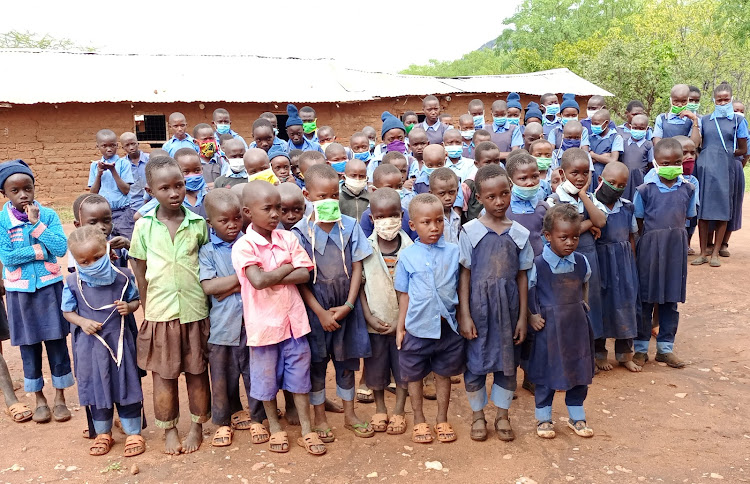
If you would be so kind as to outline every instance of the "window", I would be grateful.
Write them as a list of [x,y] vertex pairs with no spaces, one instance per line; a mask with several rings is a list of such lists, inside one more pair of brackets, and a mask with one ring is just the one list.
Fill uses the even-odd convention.
[[277,125],[279,132],[278,137],[286,141],[288,141],[289,138],[286,132],[286,122],[289,116],[285,114],[276,114],[277,120]]
[[[166,115],[134,115],[135,127],[135,132],[139,141],[144,142],[154,142],[163,143],[168,141]],[[153,145],[156,143],[150,143]]]

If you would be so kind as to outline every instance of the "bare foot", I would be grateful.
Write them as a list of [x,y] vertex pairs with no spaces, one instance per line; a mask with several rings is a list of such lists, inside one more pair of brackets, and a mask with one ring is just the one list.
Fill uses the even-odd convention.
[[203,439],[202,430],[202,424],[192,423],[188,434],[185,439],[184,444],[184,453],[192,453],[196,451],[200,448]]
[[182,445],[181,445],[178,432],[176,428],[172,428],[165,431],[165,454],[176,455],[180,454],[183,450]]
[[607,359],[596,359],[595,362],[596,366],[599,370],[608,371],[612,370],[613,366],[609,363]]
[[297,412],[296,406],[294,404],[293,400],[286,406],[285,415],[286,420],[289,425],[297,426],[300,425],[300,421],[299,416]]
[[326,397],[325,404],[325,411],[335,413],[344,413],[344,411],[343,407],[338,404],[327,398]]
[[623,361],[625,362],[620,362],[620,365],[623,366],[632,372],[641,372],[643,368],[632,361]]

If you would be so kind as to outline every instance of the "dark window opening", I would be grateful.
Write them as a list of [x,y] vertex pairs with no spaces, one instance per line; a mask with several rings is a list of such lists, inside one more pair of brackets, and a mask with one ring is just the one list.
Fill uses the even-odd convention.
[[159,142],[164,143],[168,140],[166,117],[165,115],[137,115],[134,117],[135,121],[135,132],[139,141],[144,142]]
[[288,115],[284,114],[276,114],[277,120],[277,125],[279,132],[278,137],[288,142],[289,138],[286,132],[286,122],[288,119]]

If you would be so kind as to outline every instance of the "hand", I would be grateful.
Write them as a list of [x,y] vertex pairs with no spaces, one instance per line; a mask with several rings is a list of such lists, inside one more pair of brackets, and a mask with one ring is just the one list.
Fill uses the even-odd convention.
[[601,236],[601,229],[593,226],[589,229],[589,231],[593,236],[595,239],[599,239]]
[[687,110],[683,110],[680,114],[679,117],[684,118],[688,118],[695,122],[697,122],[698,116],[694,113],[686,109]]
[[408,178],[403,184],[403,188],[411,191],[413,188],[415,181],[415,179],[413,178]]
[[340,321],[346,317],[351,311],[349,307],[345,305],[334,307],[327,310],[332,313],[335,320]]
[[405,335],[405,330],[400,327],[398,327],[396,333],[396,345],[398,350],[401,350],[402,343]]
[[541,331],[545,325],[545,321],[540,314],[533,314],[529,316],[528,325],[536,331]]
[[37,223],[39,221],[39,217],[40,211],[37,205],[33,203],[29,203],[24,209],[26,214],[28,215],[29,221],[32,225]]
[[88,319],[83,319],[80,325],[81,329],[88,335],[92,335],[101,330],[103,325],[96,321]]
[[462,336],[467,339],[470,340],[477,338],[477,333],[475,325],[472,318],[468,315],[459,318],[459,331]]
[[523,318],[519,318],[514,335],[514,344],[518,345],[522,344],[525,340],[527,335],[527,322],[525,317]]
[[101,176],[106,169],[106,163],[100,160],[97,164],[97,175],[100,176]]
[[590,174],[589,177],[586,183],[579,191],[578,195],[579,197],[583,197],[587,196],[587,191],[590,185],[592,180],[592,176]]
[[335,319],[334,314],[331,310],[327,310],[318,315],[322,328],[327,332],[333,332],[341,327]]
[[109,240],[111,250],[112,249],[129,249],[130,245],[130,241],[126,238],[121,236],[116,236]]
[[129,305],[129,303],[125,301],[119,300],[115,301],[116,307],[119,314],[123,316],[127,315],[131,313]]
[[388,324],[384,322],[380,319],[372,315],[367,321],[368,326],[377,332],[381,334],[387,334],[391,331],[392,327]]

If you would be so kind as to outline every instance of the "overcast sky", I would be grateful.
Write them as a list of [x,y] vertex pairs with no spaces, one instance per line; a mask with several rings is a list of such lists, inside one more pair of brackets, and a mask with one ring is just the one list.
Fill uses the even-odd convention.
[[425,64],[431,59],[452,60],[479,47],[498,36],[503,29],[502,20],[513,13],[522,0],[477,0],[466,2],[438,0],[406,0],[384,1],[332,0],[307,1],[291,0],[165,1],[153,0],[128,0],[121,2],[94,0],[46,0],[35,2],[9,0],[4,2],[0,23],[0,32],[17,30],[68,38],[79,44],[95,46],[101,52],[211,54],[248,54],[289,57],[327,57],[339,59],[345,66],[371,70],[398,71],[412,64]]

